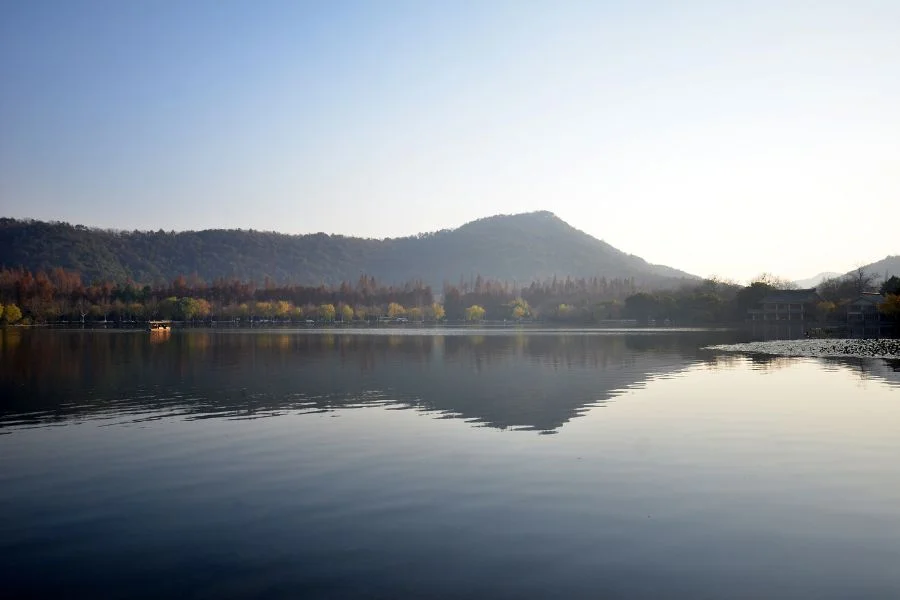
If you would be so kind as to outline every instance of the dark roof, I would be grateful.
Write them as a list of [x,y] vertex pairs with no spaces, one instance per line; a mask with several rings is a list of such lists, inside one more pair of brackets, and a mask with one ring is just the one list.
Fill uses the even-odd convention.
[[791,290],[778,290],[771,293],[764,297],[761,301],[763,303],[808,303],[818,302],[822,300],[814,287],[809,289]]
[[858,304],[862,302],[869,302],[875,305],[880,305],[886,300],[885,297],[880,294],[876,293],[864,293],[851,301],[851,304]]

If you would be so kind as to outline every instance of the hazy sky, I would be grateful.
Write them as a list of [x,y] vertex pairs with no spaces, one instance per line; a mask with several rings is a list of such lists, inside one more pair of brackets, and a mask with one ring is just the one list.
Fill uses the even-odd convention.
[[900,216],[900,2],[797,0],[730,2],[385,1],[347,2],[35,0],[0,3],[0,214],[129,229],[253,228],[298,233],[321,231],[385,238],[456,226],[481,216],[545,209],[625,251],[694,273],[746,279],[765,270],[796,279],[825,270],[841,271],[900,252],[896,231]]

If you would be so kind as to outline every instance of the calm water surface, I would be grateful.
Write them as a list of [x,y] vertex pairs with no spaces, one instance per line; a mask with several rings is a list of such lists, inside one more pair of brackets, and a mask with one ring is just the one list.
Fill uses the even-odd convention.
[[900,365],[882,362],[723,356],[699,349],[706,344],[736,341],[730,332],[401,334],[360,335],[298,332],[175,332],[164,338],[138,332],[8,330],[0,339],[0,596],[115,597],[542,598],[897,598],[900,590]]

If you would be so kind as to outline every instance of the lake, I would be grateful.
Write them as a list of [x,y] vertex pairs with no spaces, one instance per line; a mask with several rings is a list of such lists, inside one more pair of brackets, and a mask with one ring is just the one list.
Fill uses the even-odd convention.
[[794,359],[716,354],[701,347],[741,340],[728,331],[451,331],[379,330],[375,332],[180,330],[162,336],[133,331],[35,331],[11,329],[0,333],[0,597],[535,598],[900,598],[900,364],[881,360]]

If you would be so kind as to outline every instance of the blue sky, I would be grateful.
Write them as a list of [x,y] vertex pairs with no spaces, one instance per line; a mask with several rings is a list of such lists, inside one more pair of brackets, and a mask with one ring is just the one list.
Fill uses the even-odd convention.
[[900,2],[826,2],[318,2],[72,2],[38,1],[0,4],[0,214],[127,229],[253,228],[298,233],[319,231],[376,237],[403,235],[450,227],[491,214],[550,209],[571,224],[636,255],[698,274],[745,280],[765,270],[796,279],[826,270],[841,271],[900,252],[885,223],[900,219]]

